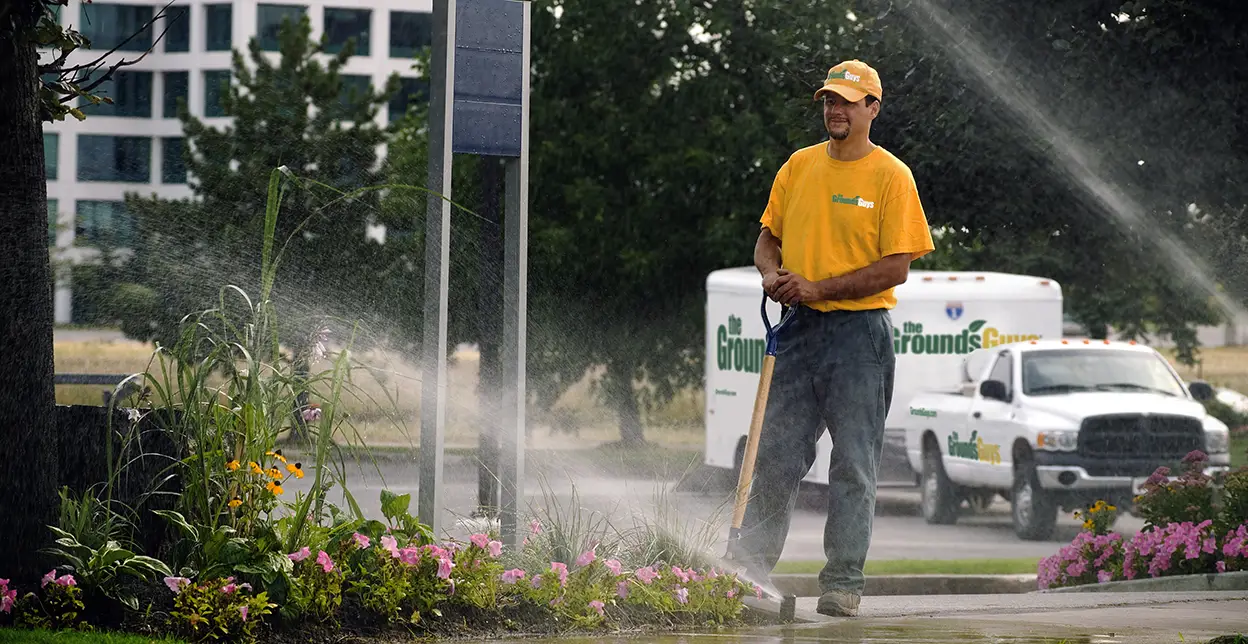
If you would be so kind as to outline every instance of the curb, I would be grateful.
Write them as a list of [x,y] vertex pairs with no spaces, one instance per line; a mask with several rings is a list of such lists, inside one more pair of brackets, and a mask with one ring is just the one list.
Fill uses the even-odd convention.
[[1234,571],[1236,572],[1167,576],[1163,577],[1084,584],[1076,586],[1032,591],[1038,593],[1052,594],[1057,593],[1090,592],[1178,592],[1201,591],[1248,591],[1248,571]]
[[[1037,576],[1033,574],[1015,575],[886,575],[866,577],[863,596],[942,595],[984,594],[1023,594],[1037,591]],[[782,595],[794,595],[798,597],[817,597],[821,595],[817,574],[779,574],[770,576],[771,582]]]

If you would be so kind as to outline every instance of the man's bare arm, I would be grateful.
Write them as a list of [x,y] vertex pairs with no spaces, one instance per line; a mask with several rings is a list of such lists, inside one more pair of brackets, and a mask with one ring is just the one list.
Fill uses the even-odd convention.
[[844,275],[821,280],[815,284],[820,295],[819,299],[828,300],[849,300],[871,296],[903,283],[907,279],[912,257],[911,253],[901,253],[887,256],[878,261],[863,268]]
[[777,272],[781,265],[781,241],[773,235],[769,228],[763,226],[757,239],[754,254],[755,266],[764,277]]

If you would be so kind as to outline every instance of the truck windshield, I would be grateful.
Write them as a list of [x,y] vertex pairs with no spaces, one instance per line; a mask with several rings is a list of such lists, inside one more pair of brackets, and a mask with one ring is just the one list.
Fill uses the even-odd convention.
[[1155,354],[1127,351],[1104,351],[1056,350],[1024,353],[1022,357],[1022,387],[1025,395],[1037,396],[1067,393],[1075,391],[1130,391],[1158,393],[1181,397],[1185,395],[1181,384],[1169,370],[1163,359]]

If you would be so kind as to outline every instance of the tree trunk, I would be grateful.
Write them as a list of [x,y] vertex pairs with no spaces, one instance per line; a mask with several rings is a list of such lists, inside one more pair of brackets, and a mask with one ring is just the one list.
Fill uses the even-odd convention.
[[37,551],[51,542],[48,526],[57,524],[58,508],[56,490],[58,475],[53,348],[53,283],[50,264],[42,131],[37,90],[37,51],[21,35],[32,27],[32,13],[24,8],[10,12],[0,30],[0,137],[7,149],[0,159],[0,275],[0,420],[0,532],[0,575],[33,582],[51,565]]
[[617,412],[622,445],[632,447],[644,445],[646,441],[644,435],[636,393],[633,388],[634,364],[631,360],[612,361],[605,381],[609,402]]

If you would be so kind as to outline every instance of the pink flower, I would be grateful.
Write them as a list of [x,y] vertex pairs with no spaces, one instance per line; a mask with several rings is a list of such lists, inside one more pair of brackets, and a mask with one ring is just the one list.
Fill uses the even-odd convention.
[[645,567],[643,568],[638,568],[635,572],[636,577],[641,580],[645,584],[650,584],[655,579],[659,578],[661,576],[651,567]]
[[353,539],[357,546],[362,549],[367,549],[370,545],[370,538],[357,532],[353,534]]
[[1101,570],[1097,572],[1098,581],[1101,583],[1107,583],[1113,579],[1113,572],[1109,570]]
[[588,565],[596,559],[596,553],[591,549],[584,552],[577,558],[576,563],[577,567],[583,567]]
[[41,588],[46,586],[49,583],[53,583],[56,579],[56,575],[55,568],[44,575],[41,579]]
[[504,572],[501,576],[501,580],[505,583],[515,583],[516,581],[525,577],[526,573],[523,569],[515,568]]
[[567,566],[561,562],[551,562],[551,570],[555,572],[559,575],[559,580],[560,586],[564,586],[568,575]]
[[735,597],[736,593],[735,589],[729,589],[726,593],[726,597],[730,599],[734,597]]
[[383,549],[391,553],[393,558],[399,558],[399,553],[397,545],[397,541],[392,535],[385,535],[380,538],[381,545]]
[[608,559],[603,562],[604,566],[608,568],[614,576],[618,576],[622,574],[622,566],[620,562],[614,559]]
[[298,551],[287,555],[293,562],[299,562],[311,556],[309,547],[305,546]]
[[319,408],[306,408],[301,411],[302,420],[306,422],[315,422],[320,420],[322,416],[322,410]]
[[688,583],[690,580],[690,575],[677,566],[671,566],[671,570],[674,576],[675,576],[683,583]]
[[503,544],[496,540],[491,540],[487,545],[488,550],[492,558],[496,558],[500,556],[502,551]]
[[420,558],[420,549],[415,547],[407,547],[397,551],[397,555],[401,563],[412,566],[418,565]]
[[471,535],[470,540],[473,545],[483,550],[488,547],[489,539],[488,535],[480,533]]
[[244,622],[248,620],[249,607],[246,605],[244,605],[239,608],[241,617]]
[[75,586],[76,582],[74,578],[71,574],[67,574],[55,580],[54,584],[64,587]]
[[753,589],[757,598],[762,600],[763,596],[763,590],[761,586],[757,584],[754,584]]
[[220,590],[221,593],[226,594],[233,594],[237,589],[238,587],[235,583],[231,582],[223,586]]
[[588,605],[592,608],[601,616],[605,616],[604,609],[604,603],[598,600],[590,601]]
[[1218,573],[1222,573],[1226,572],[1226,563],[1224,560],[1220,560],[1215,563],[1215,568]]
[[178,593],[185,587],[190,584],[189,578],[168,576],[163,579],[164,583],[173,593]]
[[617,596],[622,599],[626,599],[629,593],[627,581],[619,581],[617,584]]
[[16,594],[16,590],[9,590],[0,597],[0,612],[10,613],[11,609],[15,602]]
[[451,571],[454,566],[450,557],[448,556],[439,557],[439,565],[437,575],[439,578],[446,579],[450,578]]
[[316,562],[321,565],[325,573],[328,573],[332,571],[334,567],[334,562],[330,559],[329,555],[322,550],[318,554]]
[[678,602],[683,605],[688,603],[688,588],[681,587],[675,591],[675,596]]
[[542,529],[542,524],[536,519],[531,521],[530,526],[531,534],[536,534],[540,533]]
[[539,574],[534,576],[531,580],[530,584],[532,588],[537,588],[540,586],[542,579],[542,575]]

